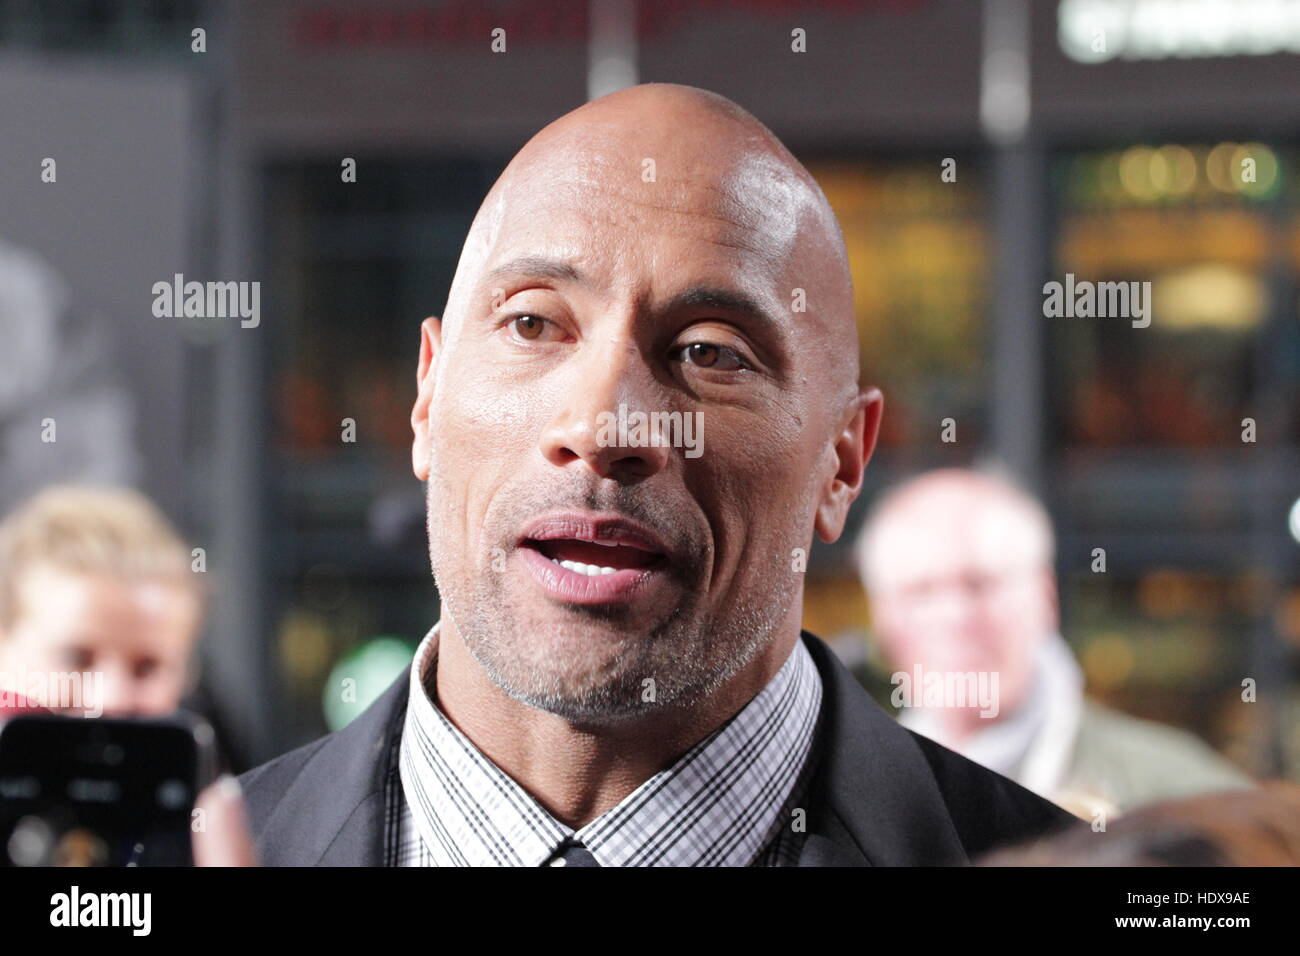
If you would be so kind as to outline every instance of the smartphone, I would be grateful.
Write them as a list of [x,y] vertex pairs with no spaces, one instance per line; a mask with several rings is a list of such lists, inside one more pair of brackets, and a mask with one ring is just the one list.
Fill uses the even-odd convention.
[[8,720],[0,731],[0,864],[8,866],[192,866],[191,834],[195,797],[212,778],[214,757],[213,728],[198,716],[184,712],[164,719],[88,718],[52,715],[24,715]]

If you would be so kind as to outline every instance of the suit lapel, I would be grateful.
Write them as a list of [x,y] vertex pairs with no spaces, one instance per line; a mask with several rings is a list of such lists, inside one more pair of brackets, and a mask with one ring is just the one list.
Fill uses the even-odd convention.
[[802,635],[823,679],[823,701],[810,803],[809,828],[799,866],[854,865],[914,865],[920,862],[966,863],[967,858],[930,766],[911,735],[873,701],[821,640],[806,632]]
[[349,725],[325,738],[321,746],[309,756],[281,799],[265,829],[273,836],[273,843],[263,849],[264,857],[275,865],[384,866],[386,799],[406,708],[410,672],[404,671],[383,695]]
[[362,741],[354,741],[351,753],[355,761],[345,771],[352,780],[366,783],[366,790],[320,858],[319,865],[345,865],[382,866],[387,862],[385,858],[387,807],[390,786],[401,787],[396,775],[398,753],[410,687],[410,671],[403,671],[376,703],[374,717],[360,728]]

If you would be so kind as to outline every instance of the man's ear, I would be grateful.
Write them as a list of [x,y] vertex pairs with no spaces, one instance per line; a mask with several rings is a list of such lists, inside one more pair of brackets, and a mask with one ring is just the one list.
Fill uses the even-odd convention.
[[429,476],[428,466],[431,447],[430,423],[429,418],[435,379],[434,370],[437,356],[441,348],[441,318],[431,315],[421,322],[421,336],[417,374],[417,396],[411,413],[411,423],[414,435],[412,450],[412,464],[415,475],[422,481],[427,481]]
[[815,531],[824,542],[831,543],[838,539],[843,530],[850,507],[861,491],[865,468],[874,450],[878,435],[883,407],[883,395],[877,388],[869,387],[859,392],[851,405],[848,420],[836,438],[832,450],[835,460],[835,471],[823,489],[815,520]]

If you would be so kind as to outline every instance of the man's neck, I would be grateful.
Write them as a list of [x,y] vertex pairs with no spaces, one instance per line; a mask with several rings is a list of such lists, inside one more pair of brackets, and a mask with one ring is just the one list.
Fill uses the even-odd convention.
[[436,670],[437,703],[445,715],[474,745],[537,800],[555,819],[577,830],[622,801],[630,793],[740,711],[777,674],[799,638],[798,628],[787,628],[764,647],[749,664],[722,687],[703,700],[684,707],[671,706],[640,716],[595,727],[578,727],[566,719],[519,702],[500,689],[471,654],[450,620],[445,617],[440,631]]

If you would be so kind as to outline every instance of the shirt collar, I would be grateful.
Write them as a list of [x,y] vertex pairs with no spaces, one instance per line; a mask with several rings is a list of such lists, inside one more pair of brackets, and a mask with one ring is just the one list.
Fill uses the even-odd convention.
[[410,671],[410,696],[400,748],[399,769],[403,793],[421,839],[437,866],[539,866],[569,837],[581,840],[602,866],[639,866],[750,865],[784,825],[785,806],[811,749],[822,696],[821,678],[802,640],[775,676],[738,714],[663,771],[653,775],[624,800],[576,832],[556,820],[449,721],[425,688],[432,682],[439,627],[435,626],[420,644]]

